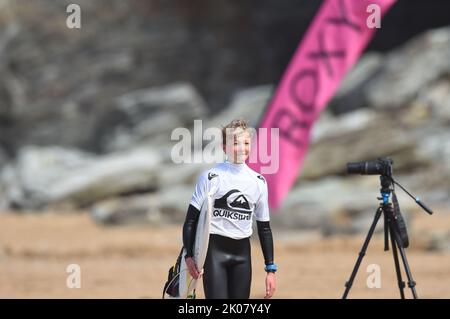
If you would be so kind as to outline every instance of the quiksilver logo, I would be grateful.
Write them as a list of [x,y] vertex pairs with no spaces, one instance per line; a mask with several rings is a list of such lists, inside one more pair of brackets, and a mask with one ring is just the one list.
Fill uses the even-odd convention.
[[216,217],[223,217],[228,219],[239,220],[250,220],[251,216],[250,214],[243,214],[239,212],[235,212],[221,209],[215,209],[213,212],[213,216]]
[[223,217],[228,219],[239,220],[250,220],[252,211],[251,211],[249,202],[243,193],[236,189],[234,189],[229,191],[224,195],[222,197],[215,200],[214,205],[213,217]]
[[[251,212],[250,205],[246,197],[237,189],[233,189],[228,192],[220,198],[216,199],[214,203],[214,208],[225,209],[230,211],[234,211],[242,213],[250,214]],[[232,196],[236,196],[232,202],[228,203]]]
[[217,174],[213,173],[209,172],[211,173],[208,173],[208,180],[212,180],[211,179],[218,176]]

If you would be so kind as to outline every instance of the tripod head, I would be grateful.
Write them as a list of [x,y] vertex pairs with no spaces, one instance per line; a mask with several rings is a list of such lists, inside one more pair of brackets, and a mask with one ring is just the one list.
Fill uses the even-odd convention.
[[394,184],[397,185],[407,194],[424,210],[429,214],[433,214],[433,211],[424,204],[419,197],[414,196],[404,188],[401,184],[394,180],[393,175],[393,160],[388,157],[382,157],[374,161],[356,162],[352,162],[347,164],[347,171],[349,174],[372,175],[380,175],[381,188],[380,190],[383,202],[384,204],[388,204],[391,191],[395,196]]
[[380,178],[380,182],[381,186],[380,191],[381,197],[378,197],[378,199],[383,201],[383,204],[388,204],[389,202],[389,198],[391,194],[392,190],[393,191],[391,179],[387,176],[381,175]]

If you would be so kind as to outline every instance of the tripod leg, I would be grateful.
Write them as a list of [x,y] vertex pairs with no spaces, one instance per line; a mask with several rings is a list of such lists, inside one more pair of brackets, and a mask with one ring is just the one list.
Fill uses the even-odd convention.
[[401,299],[405,299],[404,290],[405,286],[405,282],[402,280],[402,276],[398,257],[397,246],[395,240],[395,236],[393,227],[390,222],[388,222],[389,224],[388,228],[390,232],[391,242],[392,249],[395,266],[396,273],[397,277],[398,285],[400,293]]
[[389,222],[388,222],[389,220],[386,214],[384,214],[384,245],[385,243],[384,251],[388,251],[389,249]]
[[411,288],[412,294],[414,299],[418,299],[417,293],[415,289],[416,284],[413,279],[406,256],[406,254],[404,248],[400,245],[401,241],[398,234],[397,233],[392,227],[392,235],[394,235],[396,244],[400,252],[401,257],[405,268],[406,275],[408,279],[408,287]]
[[345,286],[346,288],[343,296],[342,299],[346,299],[349,292],[352,286],[353,282],[358,270],[366,251],[369,243],[382,212],[382,208],[380,206],[376,212],[374,219],[371,226],[364,243],[360,252],[356,263],[351,274],[349,281],[346,282]]

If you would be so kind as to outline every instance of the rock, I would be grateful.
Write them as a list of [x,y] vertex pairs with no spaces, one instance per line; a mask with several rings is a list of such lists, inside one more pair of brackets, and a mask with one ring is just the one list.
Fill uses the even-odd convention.
[[175,185],[172,187],[159,190],[159,195],[161,203],[161,210],[165,217],[169,219],[174,222],[181,223],[184,221],[188,207],[194,191],[195,184],[186,186],[184,185]]
[[448,184],[450,177],[450,170],[447,164],[442,163],[416,170],[407,174],[400,174],[394,178],[402,185],[407,185],[407,189],[415,196],[420,197],[428,206],[441,205],[450,205],[450,187]]
[[361,108],[369,106],[366,96],[363,92],[364,87],[368,85],[375,74],[379,71],[383,64],[383,58],[381,54],[377,53],[365,53],[358,61],[355,65],[344,78],[338,90],[330,102],[327,108],[335,114],[340,114],[349,112]]
[[190,163],[186,164],[164,164],[159,166],[158,172],[158,176],[157,176],[159,188],[164,189],[169,189],[177,185],[190,185],[194,187],[198,177],[203,171],[215,165],[214,163],[210,164],[206,163]]
[[[79,148],[90,152],[101,153],[128,148],[135,140],[133,134],[137,134],[145,140],[169,125],[178,125],[177,121],[184,111],[155,114],[153,120],[130,118],[125,110],[116,108],[118,99],[146,88],[155,88],[181,81],[192,84],[208,102],[208,107],[216,111],[222,110],[232,93],[238,89],[264,83],[277,83],[299,39],[297,34],[307,28],[312,16],[319,8],[319,2],[240,1],[235,3],[222,0],[212,6],[205,0],[190,6],[173,2],[162,7],[150,1],[134,0],[129,2],[110,0],[110,10],[105,14],[103,4],[85,0],[77,1],[88,23],[79,30],[67,28],[65,22],[67,18],[66,4],[44,0],[29,1],[25,8],[19,1],[3,0],[1,9],[0,62],[0,121],[0,134],[13,154],[24,145],[56,145]],[[370,90],[364,83],[370,79],[378,79],[378,62],[384,63],[384,57],[378,58],[374,55],[368,55],[352,71],[339,91],[351,98],[341,104],[351,109],[361,106],[368,106],[366,96]],[[431,64],[433,73],[440,57],[447,61],[448,48],[444,45],[439,48],[441,55],[434,55],[429,60],[426,45],[416,50],[418,56],[403,62],[399,67],[408,83],[407,97],[419,87],[429,84],[428,78],[418,81],[408,78],[410,69],[428,70]],[[385,50],[411,36],[411,29],[397,33],[387,32],[377,35],[387,37],[389,41],[373,41],[374,48]],[[446,10],[435,10],[436,3],[415,7],[414,12],[433,9],[433,25],[438,25],[439,16],[447,22]],[[392,75],[397,71],[387,67],[377,82],[383,83],[386,75]],[[258,116],[256,112],[242,115],[251,119]],[[352,97],[359,92],[366,92],[362,99]],[[424,27],[422,17],[411,21],[420,21],[419,31]],[[396,89],[391,80],[386,86],[391,90]],[[36,11],[46,19],[36,19]],[[433,46],[440,41],[429,41]],[[380,94],[391,93],[383,89]],[[404,4],[396,4],[396,10]],[[447,3],[439,8],[448,8]],[[255,111],[247,108],[244,112]]]
[[66,200],[72,201],[78,205],[87,205],[92,203],[99,199],[115,195],[137,192],[147,191],[156,188],[155,178],[160,160],[159,156],[150,150],[140,149],[128,152],[124,154],[111,154],[77,171],[72,172],[64,179],[52,185],[46,195],[50,201],[55,202]]
[[164,217],[162,213],[158,208],[157,196],[147,195],[137,195],[110,199],[98,202],[90,210],[91,217],[97,222],[102,224],[111,225],[138,224],[160,224],[164,222]]
[[[416,133],[417,138],[420,142],[420,148],[416,151],[423,156],[427,156],[433,159],[435,163],[448,164],[450,160],[450,132],[448,129],[436,127],[430,127],[426,133],[422,130]],[[446,167],[449,172],[450,169],[449,164]]]
[[444,28],[428,31],[408,42],[400,48],[391,52],[384,58],[383,67],[373,78],[364,90],[370,105],[376,108],[389,108],[403,106],[414,98],[418,92],[426,91],[430,83],[434,82],[444,75],[450,73],[450,27],[444,27]]
[[110,151],[130,148],[131,146],[143,141],[148,141],[157,134],[164,134],[167,138],[167,142],[170,138],[170,132],[177,127],[192,127],[194,119],[205,118],[208,111],[206,104],[200,95],[191,84],[185,83],[175,83],[163,87],[157,88],[143,89],[120,96],[117,100],[117,108],[127,117],[122,121],[127,126],[121,125],[116,126],[115,132],[109,140],[105,141],[105,148]]
[[[291,190],[281,207],[279,213],[274,215],[271,219],[275,226],[291,229],[320,229],[324,235],[329,235],[347,233],[360,233],[368,230],[373,219],[380,202],[376,197],[380,196],[379,190],[380,188],[378,176],[362,176],[344,179],[336,178],[325,178],[315,182],[304,183]],[[397,194],[402,214],[408,221],[409,212],[417,209],[415,202],[398,189]]]
[[[442,28],[428,31],[407,42],[399,48],[382,55],[371,53],[365,54],[358,62],[344,79],[338,91],[329,104],[328,108],[336,114],[348,112],[359,108],[368,107],[392,110],[394,108],[406,106],[417,97],[422,101],[430,100],[435,93],[430,93],[435,85],[434,83],[446,77],[450,70],[450,27]],[[438,90],[437,95],[445,94],[448,98],[448,79],[446,84]],[[439,105],[443,106],[449,102],[440,99]]]
[[162,110],[169,111],[175,111],[180,117],[189,121],[199,117],[203,117],[207,111],[205,102],[200,95],[192,85],[188,83],[174,83],[167,86],[147,89],[143,89],[125,94],[117,98],[118,108],[126,112],[130,119],[136,123],[140,122],[142,118]]
[[206,127],[216,127],[220,128],[229,122],[234,119],[244,119],[248,121],[250,126],[256,128],[263,113],[272,96],[274,89],[272,85],[263,85],[255,87],[241,90],[233,95],[231,103],[224,110],[207,122]]
[[440,233],[432,235],[428,248],[428,249],[432,251],[449,252],[450,250],[450,232],[445,232],[447,233]]
[[376,122],[381,120],[382,115],[371,109],[361,109],[339,116],[334,116],[326,111],[321,114],[317,122],[314,124],[311,135],[311,144],[317,143],[327,138],[332,138],[338,136],[349,135],[347,134],[360,131],[369,126],[373,126]]
[[9,159],[9,157],[4,150],[0,147],[0,170],[6,165]]
[[99,223],[115,225],[122,224],[154,224],[175,223],[179,224],[184,221],[194,187],[192,186],[185,186],[176,185],[162,190],[156,193],[123,197],[116,198],[102,201],[94,205],[91,210],[91,216]]
[[450,79],[447,78],[437,82],[438,83],[430,83],[428,90],[421,91],[419,96],[417,100],[418,100],[424,104],[429,108],[430,113],[430,117],[436,120],[440,124],[448,127],[450,124]]
[[34,208],[51,203],[70,202],[77,206],[88,205],[105,197],[153,189],[157,186],[156,182],[155,173],[161,160],[157,154],[147,149],[137,149],[124,153],[117,153],[106,156],[95,156],[77,151],[53,147],[47,148],[28,147],[21,150],[15,169],[23,196],[21,203],[24,207]]
[[[272,94],[273,86],[265,85],[243,90],[241,90],[234,95],[231,104],[217,115],[210,119],[202,120],[201,123],[195,123],[193,128],[190,129],[190,135],[193,139],[196,138],[196,134],[200,134],[203,148],[207,145],[212,147],[213,145],[219,148],[219,152],[211,159],[206,159],[201,156],[201,162],[194,162],[195,148],[192,152],[192,161],[196,164],[203,164],[208,165],[223,161],[224,157],[221,148],[217,145],[221,143],[221,137],[218,141],[205,137],[204,134],[209,128],[216,128],[219,130],[226,124],[232,120],[240,118],[248,120],[249,125],[256,128],[261,115]],[[158,140],[163,143],[166,136],[158,136]],[[174,146],[179,141],[172,141],[172,146]],[[156,143],[153,138],[151,144]],[[172,162],[167,160],[166,155],[165,158],[168,163]],[[174,128],[177,126],[171,126]]]
[[20,180],[18,173],[14,164],[10,163],[4,167],[0,172],[0,210],[4,210],[18,208],[22,207],[25,200],[25,196],[24,191],[21,185]]
[[[301,179],[312,179],[330,175],[331,174],[346,174],[346,164],[349,162],[355,162],[371,160],[375,160],[380,157],[389,156],[393,158],[396,170],[414,166],[427,165],[433,161],[426,153],[418,152],[418,143],[412,134],[403,130],[387,118],[383,120],[370,120],[370,112],[362,111],[354,115],[347,115],[344,121],[336,121],[336,127],[329,132],[325,131],[313,134],[318,141],[312,144],[306,157],[303,169],[300,175]],[[334,120],[329,124],[322,124],[322,128],[328,126],[333,127]],[[366,126],[360,128],[360,122]]]
[[28,207],[29,208],[41,206],[40,194],[48,190],[49,187],[58,181],[65,178],[68,173],[90,161],[94,160],[94,156],[90,154],[73,149],[65,149],[58,147],[54,147],[42,148],[29,146],[21,149],[16,161],[9,164],[3,169],[1,173],[0,184],[6,197],[5,206],[12,208]]

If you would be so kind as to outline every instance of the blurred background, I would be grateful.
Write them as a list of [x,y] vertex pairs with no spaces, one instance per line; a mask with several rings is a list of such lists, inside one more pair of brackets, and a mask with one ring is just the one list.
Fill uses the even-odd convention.
[[[174,263],[181,245],[181,228],[196,179],[210,164],[175,164],[170,157],[175,142],[170,139],[173,129],[183,126],[193,131],[194,119],[201,119],[203,129],[223,125],[235,118],[246,118],[255,126],[293,54],[322,1],[216,0],[171,1],[153,0],[76,0],[81,10],[81,28],[68,29],[66,7],[74,1],[26,0],[1,0],[0,5],[0,217],[0,298],[159,298],[170,266]],[[346,162],[371,160],[381,156],[392,156],[397,180],[436,212],[430,217],[398,188],[397,192],[410,235],[409,260],[420,297],[450,299],[450,1],[403,1],[399,0],[382,20],[382,25],[313,128],[311,145],[303,170],[278,213],[272,215],[277,263],[280,267],[277,298],[340,298],[378,204],[380,183],[377,176],[348,176]],[[382,229],[380,225],[349,297],[398,298],[392,253],[383,251]],[[255,235],[252,298],[264,296],[263,263],[258,241]],[[379,264],[382,270],[382,288],[368,289],[366,265]],[[67,288],[68,264],[81,266],[81,288]]]

